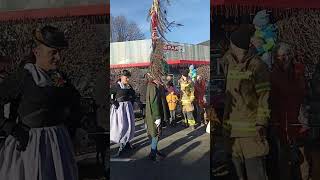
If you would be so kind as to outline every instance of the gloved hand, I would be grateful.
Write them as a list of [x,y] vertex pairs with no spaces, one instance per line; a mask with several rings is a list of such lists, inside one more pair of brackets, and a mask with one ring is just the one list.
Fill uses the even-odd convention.
[[15,148],[19,151],[25,151],[28,144],[29,138],[29,132],[30,128],[25,126],[21,124],[17,124],[13,129],[11,133],[12,136],[15,137],[18,142],[18,146]]
[[157,130],[158,136],[160,136],[162,132],[161,121],[161,119],[157,119],[155,122],[156,126],[157,126]]
[[156,126],[159,127],[161,123],[161,119],[157,119],[155,122]]
[[266,138],[266,128],[264,126],[260,125],[256,125],[256,129],[257,135],[262,141]]

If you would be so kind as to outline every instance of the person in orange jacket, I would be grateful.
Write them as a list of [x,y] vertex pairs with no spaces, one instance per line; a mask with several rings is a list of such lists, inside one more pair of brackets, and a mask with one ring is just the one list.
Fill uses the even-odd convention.
[[175,126],[176,106],[177,108],[178,97],[172,89],[166,97],[167,102],[169,107],[170,113],[170,126],[173,127]]

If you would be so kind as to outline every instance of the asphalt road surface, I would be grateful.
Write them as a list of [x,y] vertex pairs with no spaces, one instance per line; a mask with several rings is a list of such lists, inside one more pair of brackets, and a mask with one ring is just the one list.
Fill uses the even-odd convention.
[[163,134],[158,146],[158,149],[168,155],[165,159],[159,162],[153,162],[148,159],[148,156],[150,152],[150,141],[146,133],[144,121],[140,119],[136,123],[136,135],[131,144],[136,148],[133,151],[127,152],[120,158],[111,158],[117,151],[119,145],[111,144],[110,180],[166,180],[164,179],[172,180],[176,179],[191,180],[197,179],[204,180],[210,180],[210,136],[205,131],[205,126],[201,126],[194,130],[190,128],[184,128],[179,124],[174,128],[168,127],[163,129]]

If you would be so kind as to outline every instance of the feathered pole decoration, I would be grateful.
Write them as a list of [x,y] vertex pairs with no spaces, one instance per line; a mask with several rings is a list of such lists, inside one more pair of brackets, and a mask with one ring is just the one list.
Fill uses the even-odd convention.
[[166,6],[170,4],[169,0],[153,0],[153,2],[148,14],[148,18],[152,19],[151,20],[150,26],[151,30],[152,48],[152,52],[150,58],[151,65],[150,66],[150,74],[153,78],[162,82],[162,77],[166,75],[169,71],[169,67],[166,61],[166,58],[164,54],[163,49],[164,44],[163,40],[167,41],[165,37],[165,35],[168,31],[172,31],[169,29],[174,26],[182,26],[181,24],[177,24],[173,21],[174,22],[169,22],[167,19],[167,13]]
[[167,11],[166,7],[171,4],[169,0],[153,0],[153,2],[148,15],[148,19],[151,19],[150,27],[151,31],[151,36],[153,47],[154,48],[156,40],[162,38],[167,41],[165,37],[165,34],[169,31],[171,31],[171,28],[175,26],[182,26],[182,24],[178,24],[174,22],[175,21],[169,22],[167,19]]

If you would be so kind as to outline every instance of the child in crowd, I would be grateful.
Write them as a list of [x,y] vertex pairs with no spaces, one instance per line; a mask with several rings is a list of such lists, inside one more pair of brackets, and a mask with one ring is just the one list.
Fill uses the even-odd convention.
[[170,113],[170,126],[173,127],[175,126],[176,109],[177,107],[178,97],[175,93],[174,90],[170,90],[168,95],[166,97],[167,102],[169,107]]

